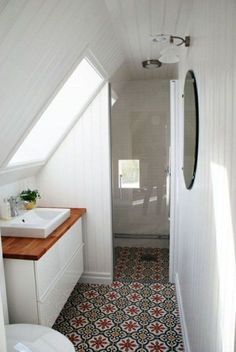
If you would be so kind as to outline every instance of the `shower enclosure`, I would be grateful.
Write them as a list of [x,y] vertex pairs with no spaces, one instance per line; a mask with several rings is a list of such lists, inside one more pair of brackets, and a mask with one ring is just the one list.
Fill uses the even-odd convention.
[[159,240],[164,240],[161,246],[168,246],[169,224],[169,144],[170,133],[169,110],[169,83],[165,81],[130,81],[126,83],[116,100],[112,98],[111,117],[111,139],[112,161],[113,215],[113,233],[116,240],[121,246],[127,239],[135,241],[135,246],[142,242],[148,246],[152,241],[152,246],[158,246]]

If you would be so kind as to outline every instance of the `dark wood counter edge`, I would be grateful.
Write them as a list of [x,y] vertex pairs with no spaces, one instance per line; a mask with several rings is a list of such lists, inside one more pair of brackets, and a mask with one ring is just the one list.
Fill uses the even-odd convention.
[[74,223],[86,213],[86,208],[71,208],[71,213],[70,217],[55,230],[45,239],[34,238],[12,237],[2,237],[3,257],[12,259],[35,260],[39,260],[73,225]]

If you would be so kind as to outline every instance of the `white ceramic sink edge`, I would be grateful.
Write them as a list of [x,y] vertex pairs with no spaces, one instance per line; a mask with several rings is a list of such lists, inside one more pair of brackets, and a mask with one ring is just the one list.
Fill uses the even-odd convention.
[[41,238],[45,238],[49,235],[67,219],[70,217],[70,209],[60,208],[36,208],[31,210],[23,212],[22,214],[10,220],[4,220],[0,221],[1,234],[2,236],[23,237]]

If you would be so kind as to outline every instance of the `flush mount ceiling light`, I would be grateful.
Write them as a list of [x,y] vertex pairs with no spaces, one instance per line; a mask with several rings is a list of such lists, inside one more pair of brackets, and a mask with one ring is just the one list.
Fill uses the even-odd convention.
[[[185,48],[190,46],[190,36],[186,36],[185,38],[178,36],[169,35],[169,46],[162,50],[161,52],[161,56],[159,59],[160,62],[170,64],[179,62],[180,59],[177,51],[178,47],[184,44]],[[153,40],[153,42],[165,43],[166,42],[166,38],[167,36],[163,34],[156,36]]]
[[147,69],[154,69],[159,68],[162,64],[159,60],[155,59],[148,59],[142,62],[142,66]]

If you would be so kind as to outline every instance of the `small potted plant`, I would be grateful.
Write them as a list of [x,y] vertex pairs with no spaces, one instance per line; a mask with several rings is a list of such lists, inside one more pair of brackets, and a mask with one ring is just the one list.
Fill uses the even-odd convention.
[[36,200],[40,198],[42,198],[41,197],[37,189],[33,190],[27,189],[28,190],[24,190],[19,194],[20,199],[24,201],[24,205],[27,210],[30,210],[34,208],[36,204]]

